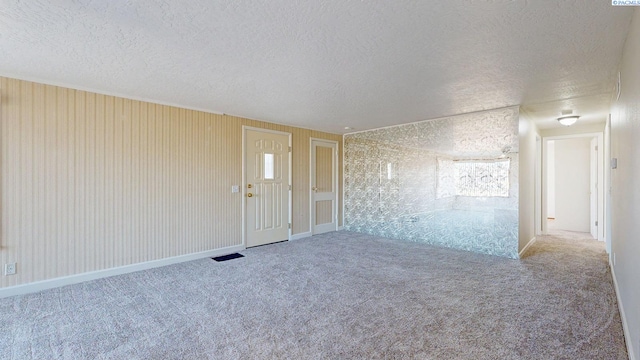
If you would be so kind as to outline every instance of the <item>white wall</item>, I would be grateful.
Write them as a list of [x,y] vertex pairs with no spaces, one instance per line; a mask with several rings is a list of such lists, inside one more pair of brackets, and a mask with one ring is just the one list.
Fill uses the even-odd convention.
[[604,190],[604,226],[605,224],[604,233],[604,239],[606,243],[606,250],[609,255],[611,252],[611,199],[611,165],[610,161],[611,157],[611,124],[610,119],[608,119],[605,127],[604,136],[604,182],[603,180],[604,186],[600,188]]
[[536,166],[536,138],[538,135],[538,130],[535,124],[524,113],[520,113],[519,126],[519,185],[519,249],[520,253],[535,236],[535,214],[536,204],[535,200],[536,186],[535,172]]
[[611,240],[612,254],[616,259],[613,269],[618,291],[618,296],[631,359],[640,359],[640,193],[639,181],[640,175],[640,10],[636,9],[626,42],[620,66],[621,78],[621,89],[619,101],[614,96],[612,105],[611,144],[611,156],[618,159],[617,169],[612,170],[611,179],[612,192],[611,197],[611,211],[612,229]]
[[590,134],[603,132],[605,127],[605,123],[606,119],[603,117],[601,122],[595,123],[583,124],[579,121],[575,124],[571,126],[565,126],[549,129],[544,129],[540,130],[540,135],[543,137],[568,136],[567,135],[571,136],[579,134]]
[[547,203],[547,218],[555,218],[555,203],[556,199],[555,184],[555,141],[549,141],[547,145]]
[[590,232],[590,194],[589,190],[590,178],[590,146],[591,138],[576,138],[572,139],[555,140],[555,219],[553,228],[563,230],[586,232]]

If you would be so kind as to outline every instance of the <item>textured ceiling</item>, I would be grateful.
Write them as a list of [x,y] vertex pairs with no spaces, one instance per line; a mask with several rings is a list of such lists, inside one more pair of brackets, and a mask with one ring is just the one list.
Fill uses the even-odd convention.
[[169,1],[133,0],[95,1],[2,0],[0,10],[0,75],[60,85],[215,112],[340,133],[348,126],[361,130],[469,112],[524,104],[533,118],[543,121],[550,108],[570,106],[564,100],[597,98],[611,93],[633,8],[612,7],[607,1],[561,0],[485,0],[447,1],[299,0]]

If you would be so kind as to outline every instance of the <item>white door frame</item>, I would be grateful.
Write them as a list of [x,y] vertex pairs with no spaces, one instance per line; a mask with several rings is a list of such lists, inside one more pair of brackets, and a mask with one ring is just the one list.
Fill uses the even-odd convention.
[[312,236],[314,234],[313,227],[314,217],[311,215],[314,214],[313,207],[315,205],[313,199],[314,197],[312,187],[313,181],[312,176],[314,172],[312,167],[315,166],[315,162],[313,158],[313,146],[314,142],[323,142],[328,144],[335,145],[336,149],[333,159],[334,166],[333,173],[333,181],[335,188],[335,196],[333,209],[335,225],[335,231],[338,231],[338,202],[340,189],[340,185],[338,181],[338,166],[339,142],[337,141],[323,139],[311,137],[309,143],[309,204],[309,230]]
[[604,167],[605,174],[603,190],[605,199],[604,208],[604,216],[605,234],[604,232],[607,253],[611,255],[611,239],[612,241],[611,232],[611,170],[611,114],[609,114],[605,125],[604,140],[604,160],[605,158]]
[[[289,186],[288,215],[288,223],[292,225],[292,154],[292,135],[291,133],[267,129],[242,125],[242,183],[240,192],[242,197],[242,245],[245,250],[247,248],[246,237],[246,198],[247,193],[246,168],[246,134],[247,130],[284,135],[288,136],[288,144],[289,148],[288,157],[289,164],[288,175]],[[292,227],[289,225],[288,234],[288,240],[291,240]]]
[[596,133],[590,133],[555,136],[543,137],[543,149],[542,166],[543,170],[542,175],[542,232],[544,235],[548,234],[547,221],[547,190],[548,186],[547,181],[548,165],[546,159],[548,152],[548,141],[567,139],[580,138],[591,138],[596,137],[598,140],[598,181],[598,209],[597,213],[598,229],[598,236],[597,240],[604,241],[604,223],[603,219],[604,215],[604,201],[602,187],[604,183],[604,166],[603,147],[603,132],[598,132]]
[[592,138],[589,145],[590,161],[589,171],[590,170],[589,188],[590,199],[589,197],[590,222],[589,226],[591,235],[596,238],[599,238],[599,226],[604,226],[603,221],[598,222],[598,226],[597,227],[593,221],[594,216],[598,220],[598,209],[599,205],[602,206],[599,201],[601,188],[603,184],[598,182],[600,177],[598,171],[601,170],[598,163],[598,159],[603,147],[599,146],[597,138]]

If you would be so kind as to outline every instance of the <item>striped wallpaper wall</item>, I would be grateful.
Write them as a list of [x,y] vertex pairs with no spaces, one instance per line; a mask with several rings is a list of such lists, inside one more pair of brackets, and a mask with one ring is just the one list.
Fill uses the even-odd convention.
[[[235,117],[207,113],[0,77],[0,218],[0,263],[17,262],[17,275],[0,277],[0,287],[4,287],[242,244],[242,194],[231,192],[231,185],[242,185],[242,125],[293,133],[293,234],[309,232],[309,137],[338,140],[342,152],[342,136]],[[342,182],[341,163],[338,183]]]

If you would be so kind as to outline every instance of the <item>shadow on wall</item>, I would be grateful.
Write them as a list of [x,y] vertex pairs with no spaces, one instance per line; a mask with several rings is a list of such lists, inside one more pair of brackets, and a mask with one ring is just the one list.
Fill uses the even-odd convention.
[[457,116],[345,135],[345,172],[344,176],[345,226],[347,230],[404,240],[427,243],[488,254],[518,258],[518,108],[514,107]]

